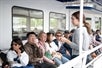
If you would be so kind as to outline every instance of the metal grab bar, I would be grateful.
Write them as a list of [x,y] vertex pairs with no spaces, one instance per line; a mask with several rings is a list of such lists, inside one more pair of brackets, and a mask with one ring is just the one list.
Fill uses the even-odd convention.
[[86,58],[88,55],[102,47],[102,44],[101,44],[96,47],[92,49],[87,51],[83,51],[83,54],[79,55],[79,56],[69,61],[64,64],[61,65],[57,68],[71,68],[80,62],[83,64],[79,67],[82,68],[86,68],[87,67],[101,56],[102,56],[102,54],[99,55],[90,62],[88,64],[84,63],[87,61],[83,61],[87,59]]

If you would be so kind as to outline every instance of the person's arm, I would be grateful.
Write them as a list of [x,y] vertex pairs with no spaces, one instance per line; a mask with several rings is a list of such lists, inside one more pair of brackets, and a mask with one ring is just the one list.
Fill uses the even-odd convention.
[[[76,29],[78,30],[74,33],[73,38],[73,42],[72,42],[69,40],[63,37],[60,39],[70,45],[71,47],[72,48],[76,50],[79,50],[79,44],[80,46],[79,42],[83,42],[80,44],[82,45],[82,49],[86,51],[87,50],[89,49],[89,45],[90,41],[89,43],[90,39],[89,41],[89,35],[85,27],[80,28],[82,29],[81,35],[79,33],[80,29]],[[80,39],[80,35],[81,36],[81,40],[78,39]]]
[[13,58],[14,60],[13,56],[14,56],[12,52],[13,51],[8,51],[7,56],[7,58],[10,63],[14,63],[14,61]]
[[[71,48],[79,50],[79,48],[77,44],[80,44],[78,43],[78,40],[76,40],[77,42],[75,43],[70,41],[70,40],[66,39],[65,37],[61,37],[61,41],[65,42],[72,47]],[[77,44],[76,44],[77,43]]]
[[66,50],[66,54],[70,56],[70,54],[68,50]]
[[16,52],[21,65],[24,66],[26,66],[28,64],[29,60],[28,54],[24,51],[22,53],[22,50],[20,48],[15,50]]
[[102,42],[96,41],[95,37],[94,35],[93,40],[94,44],[96,45],[100,45],[101,43]]
[[19,57],[20,61],[23,66],[26,66],[27,65],[29,61],[29,57],[27,53],[25,52],[21,53],[21,55]]
[[[43,60],[50,63],[55,64],[54,61],[53,61],[45,56],[43,56]],[[45,51],[49,51],[50,54],[50,50],[49,45],[47,42],[45,45],[45,48],[46,46]]]
[[44,61],[48,62],[49,63],[55,64],[55,62],[45,56],[43,56]]

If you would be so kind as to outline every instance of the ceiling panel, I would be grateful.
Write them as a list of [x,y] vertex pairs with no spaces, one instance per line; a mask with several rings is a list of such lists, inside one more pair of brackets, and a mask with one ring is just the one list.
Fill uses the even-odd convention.
[[77,0],[58,0],[57,1],[64,2],[68,2],[79,1]]

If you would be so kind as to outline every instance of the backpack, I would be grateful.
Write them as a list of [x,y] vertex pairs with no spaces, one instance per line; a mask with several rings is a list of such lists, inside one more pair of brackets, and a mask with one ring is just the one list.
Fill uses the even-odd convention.
[[2,52],[0,53],[0,57],[4,63],[5,61],[6,63],[7,59],[6,54]]
[[2,58],[3,63],[2,64],[2,68],[10,68],[10,65],[8,61],[6,56],[7,56],[5,53],[1,52],[0,55],[1,60]]

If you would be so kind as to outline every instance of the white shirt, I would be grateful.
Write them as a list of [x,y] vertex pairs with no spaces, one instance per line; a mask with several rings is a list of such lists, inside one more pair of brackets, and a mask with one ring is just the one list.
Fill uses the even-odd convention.
[[60,46],[55,45],[58,47],[58,52],[63,44],[62,42],[58,41],[58,45]]
[[[53,42],[50,43],[50,46],[49,45],[48,43],[45,44],[46,48],[47,51],[49,51],[52,54],[52,52],[58,51],[59,48],[57,47],[57,45]],[[50,46],[52,46],[50,47]]]
[[18,67],[25,66],[27,65],[29,61],[29,57],[25,51],[22,53],[20,54],[22,55],[17,58],[20,60],[20,63],[19,63],[15,61],[14,62],[14,58],[16,58],[18,56],[16,52],[12,50],[10,50],[7,54],[7,58],[10,63],[11,61],[11,67],[16,67],[14,66]]

